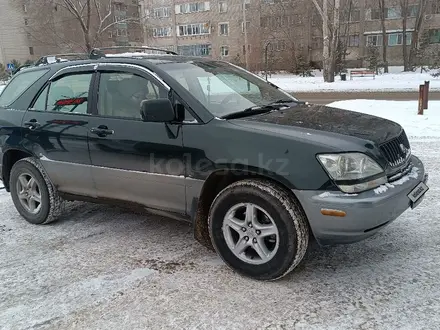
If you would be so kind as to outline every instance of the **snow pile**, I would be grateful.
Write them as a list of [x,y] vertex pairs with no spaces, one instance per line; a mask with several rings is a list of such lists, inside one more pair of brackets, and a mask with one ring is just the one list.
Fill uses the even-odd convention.
[[5,87],[5,85],[0,85],[0,95],[1,93]]
[[322,73],[311,77],[303,77],[290,74],[277,74],[271,76],[268,80],[283,89],[289,92],[355,92],[362,91],[366,92],[375,91],[379,92],[390,91],[419,91],[419,85],[426,81],[430,81],[430,90],[436,91],[440,91],[440,79],[432,77],[429,73],[411,72],[400,72],[396,73],[383,74],[375,77],[353,77],[352,81],[347,73],[347,81],[341,81],[339,76],[336,77],[334,83],[327,83],[323,81]]
[[391,183],[387,183],[378,187],[379,188],[374,189],[375,194],[380,194],[385,192],[389,189],[391,189],[398,185],[402,185],[403,184],[411,179],[417,179],[419,170],[417,167],[413,167],[410,173],[395,181]]
[[350,194],[346,193],[338,193],[324,192],[319,195],[319,197],[323,198],[332,197],[355,197],[359,194],[354,193]]
[[424,115],[417,115],[418,101],[390,101],[368,100],[348,100],[334,102],[328,105],[328,106],[355,111],[382,117],[398,123],[404,128],[409,138],[422,138],[431,137],[440,138],[440,101],[429,101],[429,110],[424,110]]

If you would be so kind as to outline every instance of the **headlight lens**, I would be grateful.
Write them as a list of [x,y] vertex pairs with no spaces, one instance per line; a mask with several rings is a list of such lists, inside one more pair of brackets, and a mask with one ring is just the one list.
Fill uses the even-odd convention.
[[[327,171],[331,178],[335,181],[345,181],[344,184],[340,184],[336,183],[341,190],[348,193],[354,193],[374,188],[387,182],[387,179],[382,168],[373,160],[367,155],[360,153],[344,153],[340,154],[324,154],[318,155],[318,159],[322,165]],[[346,183],[347,181],[364,179],[375,176],[377,177],[373,180],[351,185]],[[378,174],[384,174],[381,177],[377,178]]]

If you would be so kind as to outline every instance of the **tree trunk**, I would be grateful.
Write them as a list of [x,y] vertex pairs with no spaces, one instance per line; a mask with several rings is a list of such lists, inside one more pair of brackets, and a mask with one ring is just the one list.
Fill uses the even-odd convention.
[[403,55],[404,71],[411,71],[411,69],[409,65],[408,57],[407,40],[407,34],[406,36],[407,30],[407,19],[408,15],[407,14],[408,4],[408,0],[402,0],[401,5],[402,26],[403,34],[402,45]]
[[385,4],[385,0],[379,0],[380,17],[381,21],[382,37],[382,58],[384,69],[384,73],[389,73],[389,69],[387,59],[387,36],[385,22],[385,9],[386,11]]
[[426,12],[427,6],[429,1],[427,0],[420,0],[414,28],[414,32],[412,34],[412,38],[411,42],[409,55],[408,64],[411,69],[412,70],[415,65],[415,64],[417,49],[421,35],[423,28],[424,17]]
[[340,9],[340,0],[335,0],[334,3],[333,20],[332,29],[331,50],[330,48],[331,66],[329,76],[329,81],[327,82],[334,82],[335,78],[336,64],[337,55],[339,39]]
[[323,31],[323,74],[325,82],[332,82],[330,72],[331,74],[332,68],[330,55],[330,32],[328,18],[328,0],[324,0],[323,3]]

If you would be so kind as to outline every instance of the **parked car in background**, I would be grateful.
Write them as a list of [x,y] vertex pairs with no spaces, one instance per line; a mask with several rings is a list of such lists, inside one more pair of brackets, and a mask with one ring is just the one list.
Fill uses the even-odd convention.
[[375,234],[408,209],[418,206],[427,190],[427,175],[421,160],[412,154],[404,129],[397,123],[365,114],[301,102],[276,86],[237,66],[218,60],[177,55],[170,52],[163,54],[130,53],[107,55],[95,49],[90,59],[47,64],[25,69],[15,75],[0,97],[0,176],[19,213],[31,224],[46,224],[55,220],[62,214],[65,199],[139,206],[152,212],[192,222],[196,239],[203,244],[213,248],[231,268],[242,274],[258,280],[273,280],[288,274],[301,262],[312,238],[323,245],[357,242]]

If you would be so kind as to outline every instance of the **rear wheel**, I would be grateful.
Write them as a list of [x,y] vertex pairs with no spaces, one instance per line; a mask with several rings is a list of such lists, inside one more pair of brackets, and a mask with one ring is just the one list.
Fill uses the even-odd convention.
[[32,158],[24,158],[15,163],[11,170],[10,179],[10,187],[12,199],[17,210],[27,221],[33,224],[46,224],[56,220],[62,212],[63,201],[58,195],[55,189],[49,180],[47,175],[39,162]]
[[217,252],[230,267],[243,275],[260,280],[272,280],[283,277],[295,268],[303,258],[307,249],[309,238],[307,219],[301,207],[296,200],[283,189],[269,181],[261,180],[243,180],[229,186],[219,193],[211,207],[209,217],[209,228],[212,242]]

